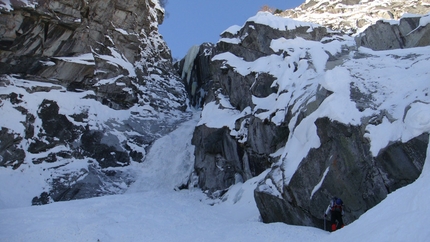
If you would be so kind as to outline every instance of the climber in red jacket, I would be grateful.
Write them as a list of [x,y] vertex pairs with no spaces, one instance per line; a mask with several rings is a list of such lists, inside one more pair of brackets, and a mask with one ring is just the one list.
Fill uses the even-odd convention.
[[344,215],[344,211],[343,202],[340,198],[334,197],[331,201],[325,212],[324,216],[326,217],[330,212],[331,216],[331,231],[333,232],[340,228],[344,227],[344,225],[342,217]]

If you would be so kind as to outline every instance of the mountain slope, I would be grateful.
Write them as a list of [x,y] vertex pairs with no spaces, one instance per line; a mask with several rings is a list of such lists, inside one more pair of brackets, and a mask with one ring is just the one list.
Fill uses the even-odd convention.
[[[269,13],[258,13],[243,25],[230,28],[223,33],[217,46],[201,51],[197,56],[211,53],[211,60],[208,64],[196,58],[194,70],[209,64],[212,78],[201,79],[191,73],[191,82],[196,84],[206,95],[201,118],[193,137],[193,143],[196,147],[196,172],[199,177],[199,186],[215,196],[224,193],[230,185],[257,175],[269,168],[270,172],[259,184],[255,192],[255,198],[264,222],[285,222],[291,224],[323,227],[322,213],[331,197],[340,195],[349,207],[344,220],[350,223],[387,197],[389,193],[415,181],[420,174],[426,158],[429,128],[428,105],[430,101],[427,85],[429,75],[425,67],[430,57],[428,44],[411,46],[407,50],[386,44],[385,51],[376,51],[363,47],[365,42],[358,42],[366,33],[355,38],[315,24],[274,16]],[[418,32],[415,43],[426,43],[429,28],[427,16],[404,18],[389,26],[400,26],[402,22],[413,23],[411,36]],[[373,41],[388,43],[398,35],[399,34],[380,36]],[[382,22],[372,26],[375,33],[384,28],[385,24]]]
[[[320,229],[276,223],[266,224],[259,221],[259,213],[253,198],[253,191],[261,176],[233,186],[221,202],[210,200],[198,190],[188,190],[174,191],[172,186],[157,186],[157,190],[144,189],[137,183],[131,187],[133,193],[49,204],[44,206],[37,206],[9,209],[0,209],[0,240],[5,241],[98,241],[138,241],[144,239],[148,241],[275,241],[346,241],[426,241],[430,233],[426,228],[429,221],[428,203],[430,199],[428,190],[429,176],[428,158],[422,174],[415,183],[400,189],[391,194],[382,202],[362,216],[357,221],[334,233],[325,232]],[[166,169],[165,178],[176,178],[176,171],[166,168],[165,162],[156,162],[168,158],[162,153],[150,151],[148,155],[154,159],[148,159],[148,165],[138,163],[136,167],[155,172]],[[193,132],[185,126],[195,124],[196,121],[191,121],[180,127],[164,139],[160,139],[159,144],[170,145],[172,141],[179,144],[186,137],[191,138]],[[150,179],[144,175],[148,184],[160,184],[156,175]],[[178,156],[185,157],[188,150],[184,149]],[[184,160],[184,168],[189,160]]]
[[[216,220],[213,226],[225,231],[226,217],[233,222],[232,227],[242,231],[241,223],[251,221],[250,227],[267,228],[261,222],[281,222],[323,228],[322,212],[332,196],[341,196],[346,203],[345,221],[350,225],[362,216],[371,216],[356,225],[361,230],[376,214],[362,215],[388,200],[392,194],[425,175],[430,126],[427,64],[429,60],[429,16],[407,16],[397,21],[380,21],[358,36],[353,37],[318,24],[261,13],[252,17],[242,26],[235,26],[222,33],[219,43],[192,47],[185,60],[177,65],[182,67],[182,80],[174,73],[168,50],[157,31],[163,13],[157,1],[130,1],[132,2],[96,1],[70,6],[70,2],[50,1],[36,6],[26,3],[7,5],[0,17],[6,22],[16,22],[1,41],[2,74],[0,94],[2,111],[7,118],[1,120],[0,177],[6,181],[1,183],[0,202],[1,207],[20,207],[66,200],[122,193],[139,178],[129,192],[137,193],[103,199],[86,200],[96,211],[98,202],[103,201],[120,209],[110,212],[100,212],[94,217],[86,217],[82,207],[85,202],[77,201],[76,214],[92,221],[105,217],[121,217],[101,224],[95,222],[92,231],[83,235],[118,239],[115,235],[136,237],[142,234],[125,235],[115,230],[116,224],[121,222],[128,225],[121,212],[142,223],[154,221],[155,227],[145,231],[160,237],[159,227],[177,212],[178,204],[197,204],[181,196],[195,193],[166,191],[198,187],[210,196],[215,211],[209,217],[201,216],[208,207],[196,205],[199,209],[191,220]],[[47,208],[63,215],[67,209],[59,205],[43,208],[5,209],[5,216],[11,220],[12,228],[4,224],[11,232],[25,212],[38,219]],[[192,117],[187,106],[186,90],[192,104],[202,108],[200,119],[187,124],[186,131],[180,129],[165,136],[180,123]],[[46,237],[32,221],[26,221],[29,229],[23,235],[5,233],[6,238]],[[139,207],[141,199],[148,199],[147,207],[161,213],[168,209],[168,215],[158,220],[154,214]],[[310,240],[317,236],[332,236],[313,228],[301,228],[309,233],[298,239]],[[133,6],[143,8],[149,19],[133,14]],[[188,217],[183,214],[169,226],[170,230]],[[132,203],[128,210],[120,210],[124,198]],[[69,236],[81,238],[82,231],[79,227]],[[379,238],[384,234],[376,233],[363,239]],[[211,232],[204,228],[197,231],[200,236]],[[382,209],[385,219],[392,219],[387,210]],[[184,229],[187,239],[195,231]],[[136,213],[151,214],[149,218],[139,217]],[[113,233],[96,227],[111,227]],[[168,203],[168,199],[178,199],[178,203]],[[388,231],[397,230],[401,225],[397,224]],[[217,233],[210,238],[225,238]],[[413,185],[409,195],[418,191]],[[153,209],[155,203],[160,204],[160,210]],[[133,25],[137,20],[142,32]],[[278,223],[268,228],[280,226],[289,226]],[[428,201],[426,195],[416,197]],[[409,212],[415,213],[416,207],[412,206]],[[233,230],[227,238],[235,238]],[[192,213],[186,206],[183,213]],[[107,15],[97,15],[104,9]],[[66,221],[61,228],[71,226]],[[199,192],[198,199],[206,202]],[[185,235],[176,230],[175,236]],[[359,231],[351,229],[350,236]],[[413,213],[407,220],[416,219]],[[387,207],[398,208],[396,203]],[[295,230],[287,235],[296,236]]]
[[[27,174],[20,183],[26,192],[26,204],[44,204],[51,201],[59,201],[120,193],[135,180],[125,167],[135,162],[142,162],[151,143],[191,116],[187,111],[185,88],[173,68],[169,49],[158,31],[158,25],[163,22],[164,10],[156,0],[104,1],[74,1],[50,0],[46,1],[2,1],[0,5],[0,59],[0,111],[3,117],[0,121],[0,172],[10,169]],[[0,190],[13,192],[0,197],[4,206],[16,206],[8,201],[8,196],[20,196],[20,190],[8,189],[9,184],[3,184]]]

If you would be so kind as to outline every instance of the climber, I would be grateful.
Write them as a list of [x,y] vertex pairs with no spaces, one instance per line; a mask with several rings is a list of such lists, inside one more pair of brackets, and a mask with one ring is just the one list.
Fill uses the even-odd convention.
[[344,211],[343,202],[340,198],[334,197],[331,201],[325,212],[324,217],[326,217],[330,211],[331,215],[331,232],[337,231],[335,230],[344,227],[344,225],[342,217],[344,215]]

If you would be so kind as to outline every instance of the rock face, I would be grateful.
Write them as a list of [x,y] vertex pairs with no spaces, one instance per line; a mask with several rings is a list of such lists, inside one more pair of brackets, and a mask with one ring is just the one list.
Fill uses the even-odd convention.
[[[82,2],[58,1],[50,1],[34,2],[35,7],[26,6],[18,1],[11,5],[14,11],[3,11],[0,16],[1,28],[0,40],[2,49],[1,58],[0,74],[19,74],[23,76],[34,76],[38,79],[54,81],[72,91],[77,89],[94,90],[96,94],[95,98],[117,109],[129,108],[139,101],[139,91],[137,87],[145,85],[145,77],[164,71],[171,71],[170,51],[158,33],[157,24],[163,22],[163,10],[159,7],[157,2],[149,1],[100,1]],[[136,90],[125,91],[123,87],[114,83],[121,83]]]
[[374,50],[383,50],[418,47],[423,46],[428,46],[430,43],[430,26],[427,24],[420,24],[421,17],[413,17],[409,18],[402,18],[398,24],[392,24],[388,22],[380,21],[366,29],[363,33],[358,36],[356,41],[359,45],[370,48]]
[[[420,174],[425,161],[428,142],[428,134],[424,134],[406,143],[396,142],[389,146],[376,157],[372,157],[368,141],[363,136],[362,127],[344,125],[325,118],[316,121],[318,136],[321,140],[321,146],[310,151],[306,158],[302,160],[298,169],[280,197],[269,195],[266,191],[266,182],[262,182],[255,191],[255,198],[264,222],[286,222],[291,224],[323,227],[322,213],[328,204],[328,198],[335,194],[343,199],[346,205],[344,220],[349,223],[355,220],[362,214],[380,202],[391,192],[416,180]],[[328,170],[318,193],[314,193],[313,188],[308,184],[318,184],[320,177]],[[280,167],[275,167],[268,177],[272,177]]]
[[210,63],[212,58],[215,54],[216,49],[214,44],[208,43],[204,43],[199,46],[194,46],[190,48],[186,57],[179,62],[175,63],[175,67],[182,79],[187,91],[190,102],[190,106],[197,107],[201,107],[204,103],[204,98],[206,94],[209,89],[212,82],[212,67]]
[[390,20],[398,20],[405,14],[416,14],[420,15],[430,13],[430,5],[428,0],[409,0],[411,1],[395,0],[372,1],[364,0],[308,0],[297,8],[284,11],[279,15],[286,17],[317,23],[329,27],[333,29],[356,33],[357,31],[365,29],[374,24],[381,19]]
[[8,113],[8,118],[1,120],[0,166],[18,168],[24,165],[30,169],[42,169],[41,176],[47,176],[45,188],[33,196],[43,194],[33,200],[35,204],[110,194],[124,191],[133,180],[132,175],[123,168],[134,162],[142,162],[150,145],[153,141],[174,128],[176,124],[190,116],[185,112],[187,99],[185,87],[174,72],[169,49],[158,31],[158,25],[163,22],[164,10],[156,0],[98,1],[75,1],[49,0],[41,1],[0,1],[0,105],[3,113]]
[[[222,60],[216,61],[211,61],[207,58],[203,60],[198,57],[210,52],[212,57],[217,54],[229,52],[247,61],[255,61],[256,59],[276,53],[270,47],[270,40],[280,38],[293,38],[297,35],[309,40],[320,40],[325,36],[329,36],[326,28],[305,24],[301,27],[288,31],[281,31],[260,23],[249,20],[240,31],[233,33],[227,31],[222,34],[222,38],[215,48],[201,47],[194,62],[191,81],[199,84],[196,93],[205,93],[205,103],[220,101],[219,95],[228,96],[233,109],[246,112],[246,108],[254,106],[252,96],[263,98],[277,92],[277,88],[271,85],[275,79],[272,75],[265,73],[252,73],[244,76],[237,72],[233,66],[226,65]],[[226,128],[216,129],[202,125],[196,127],[192,144],[196,145],[196,173],[199,177],[199,186],[210,193],[225,189],[240,180],[246,180],[259,174],[269,167],[273,162],[270,155],[284,145],[290,131],[286,125],[275,125],[268,120],[263,120],[249,114],[236,121],[234,131]],[[240,134],[235,138],[231,137],[231,132],[237,132],[245,127],[248,133]],[[200,75],[201,69],[210,71],[210,79]],[[235,43],[234,39],[241,39],[240,45]],[[247,142],[241,142],[240,139],[247,140]]]
[[[407,101],[401,104],[387,96],[398,92],[392,81],[397,77],[389,71],[400,68],[407,75],[420,75],[417,82],[424,83],[426,78],[421,67],[425,65],[429,53],[413,54],[398,52],[392,55],[386,55],[357,47],[364,46],[377,50],[426,46],[428,24],[424,24],[426,17],[402,18],[397,24],[391,23],[388,28],[393,34],[379,34],[386,22],[378,22],[356,38],[320,26],[283,18],[260,12],[241,27],[234,26],[224,32],[216,46],[200,46],[191,57],[187,56],[180,64],[185,82],[188,75],[191,79],[187,83],[196,83],[196,91],[188,92],[191,98],[196,93],[204,97],[202,118],[195,130],[192,142],[195,146],[195,169],[199,186],[213,196],[221,196],[226,189],[233,184],[247,180],[268,170],[266,177],[259,182],[254,193],[257,206],[264,222],[283,222],[291,224],[323,227],[323,214],[332,195],[342,197],[346,205],[345,222],[350,223],[384,199],[389,193],[414,181],[420,174],[425,160],[429,137],[428,133],[418,131],[413,135],[405,134],[389,138],[381,144],[377,144],[375,136],[383,136],[383,127],[398,124],[407,128],[407,116],[414,115],[413,106],[428,102],[428,94],[426,89],[409,90],[415,94],[404,94]],[[398,41],[398,36],[405,37],[399,45],[386,44]],[[343,4],[358,4],[360,1],[347,1]],[[211,71],[202,75],[201,70]],[[403,34],[409,30],[408,37]]]

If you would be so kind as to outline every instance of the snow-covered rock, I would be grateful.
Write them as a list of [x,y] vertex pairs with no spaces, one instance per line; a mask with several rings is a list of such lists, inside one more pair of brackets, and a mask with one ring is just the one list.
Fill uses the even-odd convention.
[[189,101],[190,106],[197,107],[201,107],[203,104],[205,95],[207,94],[208,86],[211,82],[212,76],[211,66],[210,63],[212,58],[215,54],[215,45],[211,43],[203,43],[202,45],[196,46],[191,47],[187,54],[185,58],[175,64],[175,67],[178,71],[181,76],[183,82],[188,93]]
[[398,20],[405,15],[410,16],[410,14],[420,15],[427,14],[430,10],[430,2],[427,0],[379,0],[375,1],[369,0],[307,0],[305,3],[294,9],[287,10],[279,14],[282,16],[309,22],[317,23],[338,30],[342,30],[349,33],[353,33],[360,32],[381,19],[390,20]]
[[[123,192],[133,180],[133,175],[125,168],[134,162],[142,162],[150,145],[158,138],[172,130],[177,124],[189,118],[190,114],[186,112],[187,102],[186,90],[179,76],[174,74],[170,51],[158,31],[158,25],[163,22],[164,10],[156,0],[100,1],[77,1],[50,0],[46,1],[1,1],[0,8],[0,110],[1,114],[0,173],[6,169],[15,169],[26,174],[26,182],[37,184],[21,191],[6,189],[13,192],[9,196],[25,193],[27,203],[31,204],[32,198],[44,192],[42,197],[35,199],[36,203],[46,200],[46,193],[55,201],[89,197]],[[15,206],[2,196],[4,206]]]
[[[199,186],[214,196],[221,194],[238,181],[235,177],[246,180],[270,169],[255,189],[255,199],[264,222],[284,222],[292,224],[322,227],[324,211],[331,196],[341,196],[347,205],[345,220],[348,224],[380,202],[391,192],[414,181],[420,174],[425,160],[428,143],[428,116],[424,114],[430,102],[427,84],[428,76],[425,66],[430,56],[428,45],[411,45],[409,49],[399,49],[387,51],[373,51],[357,44],[357,39],[322,26],[259,12],[255,17],[250,18],[240,29],[236,27],[226,30],[214,50],[209,69],[212,77],[206,86],[206,96],[201,119],[194,133],[193,143],[196,147],[196,173],[199,178]],[[400,21],[426,23],[427,16],[405,18]],[[377,38],[380,43],[392,42],[391,35],[382,35]]]

